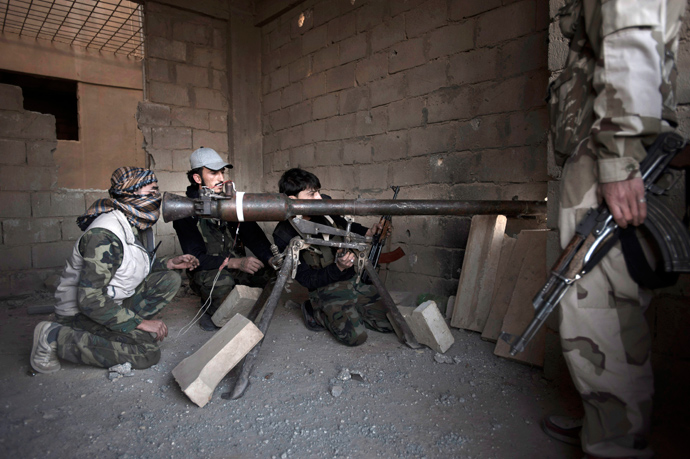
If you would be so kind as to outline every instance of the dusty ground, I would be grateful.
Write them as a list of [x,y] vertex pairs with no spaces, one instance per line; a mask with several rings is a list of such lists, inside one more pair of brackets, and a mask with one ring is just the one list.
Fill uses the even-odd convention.
[[[0,302],[0,341],[2,345],[0,387],[0,457],[72,457],[137,458],[239,457],[286,458],[334,457],[471,458],[580,458],[580,449],[551,440],[542,433],[539,424],[545,413],[574,412],[579,408],[567,381],[546,381],[540,370],[494,357],[492,344],[482,341],[478,334],[452,329],[456,342],[446,354],[453,363],[439,363],[431,349],[413,350],[399,343],[394,335],[371,332],[365,345],[350,349],[335,342],[326,332],[314,333],[303,327],[299,310],[285,305],[287,297],[300,301],[304,293],[285,294],[271,324],[245,395],[237,401],[225,401],[219,396],[232,388],[231,376],[222,381],[209,404],[200,409],[187,398],[171,375],[172,368],[202,345],[211,335],[196,326],[180,337],[177,332],[194,316],[199,298],[181,292],[161,316],[170,328],[170,337],[163,342],[161,362],[148,370],[136,370],[134,376],[110,381],[105,370],[63,362],[61,371],[51,375],[30,376],[29,356],[34,324],[50,316],[27,316],[25,308],[41,296]],[[359,372],[364,381],[337,378]]]

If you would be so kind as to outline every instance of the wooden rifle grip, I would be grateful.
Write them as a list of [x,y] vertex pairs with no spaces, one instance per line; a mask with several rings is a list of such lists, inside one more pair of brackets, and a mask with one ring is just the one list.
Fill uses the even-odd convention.
[[584,258],[587,252],[594,242],[595,242],[596,238],[593,234],[590,233],[585,240],[580,248],[574,256],[572,260],[569,265],[569,269],[567,271],[564,276],[568,279],[573,279],[581,272],[584,265]]

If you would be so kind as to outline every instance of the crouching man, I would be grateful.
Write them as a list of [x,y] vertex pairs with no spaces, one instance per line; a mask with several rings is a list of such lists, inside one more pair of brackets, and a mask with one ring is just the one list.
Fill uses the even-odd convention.
[[63,271],[56,293],[56,322],[41,321],[35,328],[30,364],[39,373],[52,373],[60,369],[59,359],[105,368],[128,362],[136,369],[144,369],[156,364],[160,358],[159,342],[167,336],[167,327],[163,321],[152,318],[170,302],[180,287],[181,277],[172,269],[195,268],[199,262],[193,255],[183,255],[172,258],[156,259],[152,226],[158,221],[161,199],[156,177],[152,171],[135,167],[123,167],[115,170],[111,178],[110,198],[97,200],[76,222],[84,233],[76,243]]

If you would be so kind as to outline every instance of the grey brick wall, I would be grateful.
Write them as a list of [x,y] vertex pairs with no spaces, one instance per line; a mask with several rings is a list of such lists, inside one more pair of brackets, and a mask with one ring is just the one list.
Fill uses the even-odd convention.
[[[400,198],[509,199],[543,199],[547,196],[545,90],[549,75],[547,63],[549,13],[547,1],[525,0],[515,2],[460,0],[368,1],[330,0],[308,0],[262,27],[262,59],[264,191],[276,191],[279,177],[289,167],[302,167],[319,175],[325,192],[335,197],[390,198],[390,185],[401,185]],[[390,266],[387,281],[388,287],[454,295],[466,241],[468,220],[460,218],[432,219],[396,219],[392,245],[402,245],[409,256]],[[301,28],[297,23],[300,13],[306,17]],[[509,168],[495,167],[503,162],[516,165]]]

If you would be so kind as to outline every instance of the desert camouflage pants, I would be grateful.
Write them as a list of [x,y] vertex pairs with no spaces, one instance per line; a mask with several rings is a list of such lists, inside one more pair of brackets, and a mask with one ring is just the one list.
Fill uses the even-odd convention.
[[[82,313],[69,317],[58,316],[57,320],[62,326],[58,334],[58,357],[72,362],[106,368],[129,361],[134,369],[144,369],[156,364],[160,358],[160,347],[152,333],[136,329],[127,333],[115,332],[92,320]],[[178,291],[182,281],[176,271],[162,271],[150,274],[136,290],[133,296],[123,301],[123,306],[133,311],[145,319],[151,319],[169,303]]]
[[217,269],[194,272],[187,271],[190,282],[190,287],[195,293],[201,297],[201,305],[203,306],[211,295],[211,303],[207,310],[210,315],[214,314],[237,284],[244,285],[254,288],[264,288],[268,282],[271,273],[270,268],[264,267],[252,275],[238,270],[222,270],[214,287],[213,285],[215,277],[218,273]]
[[349,346],[355,346],[363,344],[368,337],[366,329],[387,333],[394,331],[386,316],[386,309],[374,286],[360,283],[356,284],[353,279],[334,283],[309,293],[316,321],[329,330],[338,341]]
[[[650,362],[651,336],[643,313],[646,306],[641,299],[641,291],[629,275],[618,243],[597,266],[570,288],[561,302],[560,334],[564,355],[576,387],[582,397],[585,413],[582,435],[583,451],[601,457],[652,457],[652,451],[647,445],[647,438],[650,428],[653,388],[653,376]],[[561,244],[564,248],[573,235],[576,226],[588,209],[597,205],[595,176],[596,160],[586,147],[566,163],[561,184],[560,230]]]

